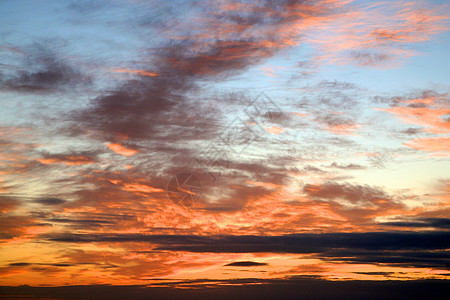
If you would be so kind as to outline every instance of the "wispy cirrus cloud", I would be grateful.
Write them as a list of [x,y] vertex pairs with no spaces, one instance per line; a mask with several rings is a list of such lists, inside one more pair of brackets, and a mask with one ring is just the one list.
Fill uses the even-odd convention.
[[448,99],[449,95],[447,93],[439,94],[433,91],[424,91],[419,97],[405,98],[393,98],[392,100],[391,107],[387,108],[374,108],[374,109],[388,112],[394,115],[405,123],[417,125],[423,127],[423,130],[432,133],[448,133],[450,130],[450,124],[444,117],[450,114],[450,110],[448,106]]
[[343,10],[337,18],[324,20],[316,30],[315,35],[308,38],[309,42],[318,46],[322,51],[322,56],[318,55],[319,59],[326,59],[334,63],[343,64],[351,63],[362,66],[381,67],[385,68],[396,67],[407,57],[418,54],[418,52],[411,49],[410,45],[430,40],[435,35],[447,30],[448,17],[441,12],[449,8],[445,6],[428,8],[426,2],[416,2],[398,1],[394,3],[376,2],[366,6],[359,6],[355,2],[354,9]]
[[448,105],[448,93],[439,93],[435,91],[425,91],[418,95],[411,97],[393,97],[389,102],[390,108],[374,108],[375,110],[384,111],[392,114],[405,123],[420,126],[421,130],[418,128],[409,128],[404,131],[407,135],[421,133],[427,133],[433,137],[419,137],[402,144],[414,149],[430,152],[437,156],[441,155],[445,156],[448,148],[448,139],[446,136],[450,131],[450,124],[446,118],[450,113],[450,109]]

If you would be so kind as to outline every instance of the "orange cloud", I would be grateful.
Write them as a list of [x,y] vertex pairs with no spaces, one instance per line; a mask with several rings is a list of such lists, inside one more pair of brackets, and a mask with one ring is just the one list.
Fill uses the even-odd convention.
[[37,160],[43,164],[47,164],[64,163],[69,166],[78,165],[91,164],[95,162],[91,159],[91,158],[83,156],[65,156],[61,157],[52,157],[39,159]]
[[403,143],[403,145],[419,150],[431,152],[441,152],[446,156],[450,156],[450,138],[446,137],[438,137],[434,138],[418,138],[406,143]]
[[279,134],[284,131],[284,129],[276,126],[268,127],[265,126],[264,129],[268,132],[272,134],[278,135]]
[[149,77],[160,76],[158,75],[160,74],[151,72],[144,70],[134,70],[123,68],[112,69],[113,72],[129,73],[136,74],[143,76],[151,76]]
[[396,115],[400,119],[407,123],[412,124],[419,125],[425,127],[429,132],[440,133],[450,132],[450,123],[445,121],[441,117],[450,114],[450,109],[444,108],[413,107],[393,107],[391,108],[373,108],[376,110],[385,111]]
[[108,143],[106,144],[108,148],[116,153],[127,157],[135,155],[138,151],[137,150],[129,149],[117,143]]
[[20,204],[17,200],[6,198],[1,197],[3,198],[0,198],[0,213],[6,213],[12,211],[21,205]]
[[159,192],[164,192],[164,189],[155,188],[147,185],[139,184],[125,184],[123,189],[127,191],[136,192],[150,193]]

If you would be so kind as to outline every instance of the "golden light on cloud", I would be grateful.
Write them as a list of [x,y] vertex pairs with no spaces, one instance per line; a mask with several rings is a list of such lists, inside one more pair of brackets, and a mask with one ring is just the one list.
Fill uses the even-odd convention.
[[129,149],[120,144],[116,143],[108,143],[106,144],[108,148],[116,153],[127,157],[135,155],[138,151],[137,150]]
[[123,68],[112,69],[113,72],[126,73],[137,74],[137,75],[154,77],[155,76],[159,76],[159,74],[152,72],[151,72],[144,70],[135,70]]

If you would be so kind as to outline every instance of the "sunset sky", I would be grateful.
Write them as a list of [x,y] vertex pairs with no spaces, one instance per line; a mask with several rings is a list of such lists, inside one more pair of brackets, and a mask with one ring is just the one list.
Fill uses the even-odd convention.
[[287,282],[301,278],[325,281],[448,280],[450,272],[450,58],[449,6],[447,1],[255,0],[150,0],[48,1],[2,0],[0,10],[0,286],[139,285],[190,289],[208,286],[219,287]]

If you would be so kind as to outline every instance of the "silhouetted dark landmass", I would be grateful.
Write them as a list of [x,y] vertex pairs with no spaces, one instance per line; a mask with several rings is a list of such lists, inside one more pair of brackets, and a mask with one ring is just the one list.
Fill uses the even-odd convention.
[[[255,280],[252,284],[250,280],[229,280],[222,283],[227,284],[251,283],[246,285],[222,286],[217,285],[213,287],[205,285],[189,289],[169,287],[121,286],[96,285],[84,286],[40,287],[23,286],[13,287],[0,286],[0,299],[31,299],[35,298],[56,299],[176,299],[212,299],[217,300],[224,299],[228,300],[237,299],[324,299],[446,299],[450,292],[450,285],[448,280],[422,280],[400,281],[329,281],[317,279],[303,279],[275,280]],[[204,280],[203,284],[209,282]]]

